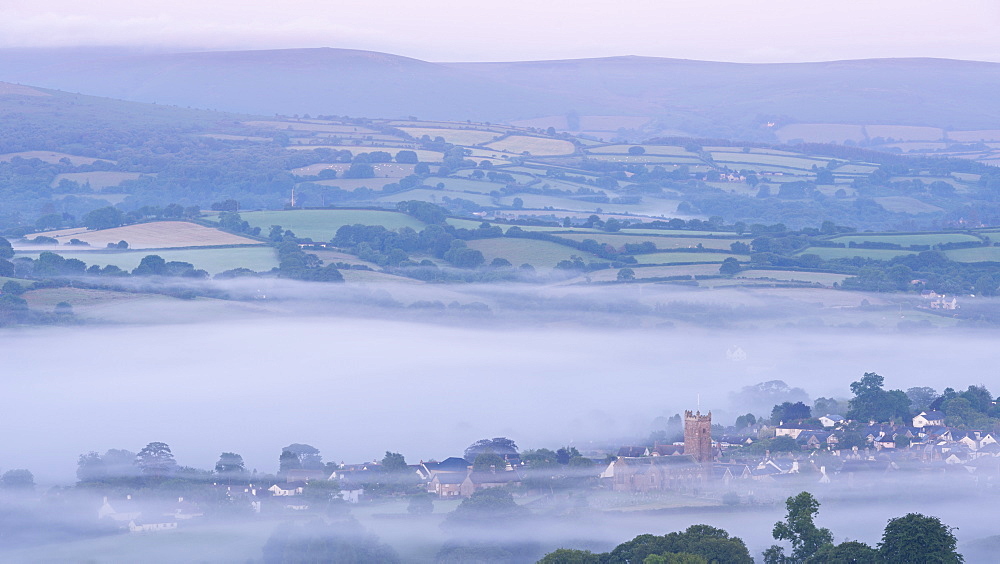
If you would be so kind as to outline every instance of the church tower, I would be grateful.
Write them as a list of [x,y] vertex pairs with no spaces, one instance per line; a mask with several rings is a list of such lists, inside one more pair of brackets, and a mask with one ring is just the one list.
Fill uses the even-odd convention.
[[685,412],[684,427],[684,455],[691,455],[698,463],[711,463],[713,459],[713,454],[711,432],[711,411],[706,415],[701,415],[700,411],[693,413],[689,410]]

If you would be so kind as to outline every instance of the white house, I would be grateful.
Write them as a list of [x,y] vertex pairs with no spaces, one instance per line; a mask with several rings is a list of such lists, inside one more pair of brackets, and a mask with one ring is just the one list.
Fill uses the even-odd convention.
[[938,411],[932,411],[928,412],[922,412],[913,418],[913,427],[922,428],[928,426],[943,426],[944,424],[945,414]]

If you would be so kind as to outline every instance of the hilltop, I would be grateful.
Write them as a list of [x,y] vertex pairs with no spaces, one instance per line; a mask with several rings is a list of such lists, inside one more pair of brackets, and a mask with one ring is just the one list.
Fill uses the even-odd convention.
[[[767,140],[788,139],[776,131],[788,124],[890,125],[963,130],[1000,130],[1000,114],[992,98],[1000,83],[1000,64],[938,59],[883,59],[783,64],[744,64],[643,57],[615,57],[591,59],[490,63],[434,63],[390,54],[344,49],[321,48],[193,53],[140,53],[117,50],[0,50],[0,80],[137,101],[258,114],[325,114],[391,118],[413,116],[433,120],[511,121],[547,118],[560,130],[588,131],[574,116],[611,116],[600,130],[685,135]],[[835,133],[831,139],[840,142],[860,135]],[[942,135],[929,139],[912,133],[906,140],[937,141]],[[795,134],[806,140],[819,140],[813,133]]]

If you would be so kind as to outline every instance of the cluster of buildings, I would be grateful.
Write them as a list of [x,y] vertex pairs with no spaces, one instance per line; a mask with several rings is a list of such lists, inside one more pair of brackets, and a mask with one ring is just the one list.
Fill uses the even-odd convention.
[[[926,411],[915,416],[910,425],[872,424],[859,429],[837,413],[818,417],[822,430],[788,423],[772,427],[757,425],[713,440],[711,413],[684,412],[684,443],[621,447],[618,452],[579,474],[611,491],[641,494],[666,491],[695,493],[709,490],[760,489],[769,484],[796,486],[834,483],[883,485],[893,472],[930,476],[948,474],[954,484],[964,479],[971,484],[993,488],[1000,482],[1000,443],[991,431],[950,429],[942,412]],[[387,474],[377,462],[337,467],[331,474],[321,470],[288,470],[283,479],[268,486],[248,484],[213,484],[226,499],[243,503],[259,513],[263,505],[281,511],[307,510],[315,500],[306,495],[310,482],[336,481],[339,492],[329,491],[349,503],[359,503],[371,485],[398,479],[405,487],[397,491],[420,489],[439,498],[466,498],[485,488],[531,486],[530,478],[546,475],[523,463],[515,452],[499,457],[504,461],[485,470],[476,468],[471,461],[457,456],[408,466],[407,470]],[[178,523],[202,516],[198,506],[182,499],[140,510],[130,496],[110,503],[106,497],[98,514],[135,533],[175,529]],[[739,449],[771,436],[789,438],[799,447],[793,452],[747,455],[748,449]],[[845,446],[845,442],[858,443],[858,434],[864,443]],[[844,441],[848,432],[854,435],[853,441]]]

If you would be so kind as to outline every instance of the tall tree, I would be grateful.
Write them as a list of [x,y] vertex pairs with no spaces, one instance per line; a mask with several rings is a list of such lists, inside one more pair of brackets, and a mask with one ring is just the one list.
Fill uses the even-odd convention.
[[[817,527],[814,522],[814,516],[818,513],[819,503],[810,493],[804,491],[795,496],[787,498],[786,503],[787,512],[785,521],[780,521],[775,524],[772,533],[773,537],[777,540],[788,540],[792,545],[791,562],[803,562],[814,554],[825,545],[832,544],[833,536],[829,529]],[[765,552],[765,561],[769,564],[778,564],[788,560],[784,555],[784,549],[778,545],[774,545]]]
[[166,443],[160,442],[151,442],[144,447],[136,456],[136,462],[143,474],[156,477],[162,477],[170,474],[178,467],[169,447]]

